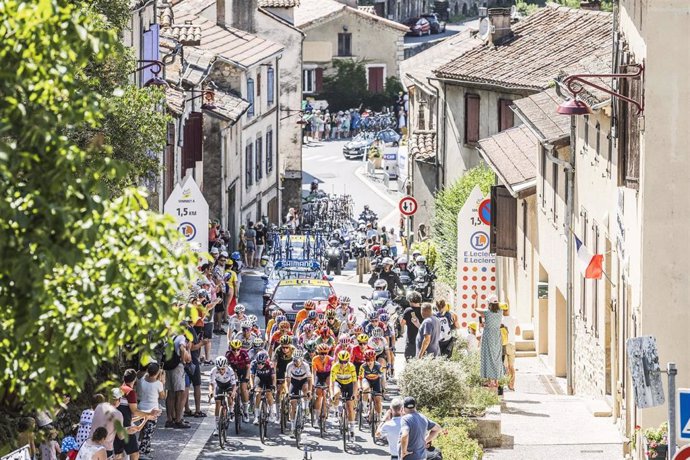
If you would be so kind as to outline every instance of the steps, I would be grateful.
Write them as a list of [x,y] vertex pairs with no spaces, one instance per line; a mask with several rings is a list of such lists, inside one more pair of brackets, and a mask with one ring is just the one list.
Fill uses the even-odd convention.
[[532,325],[521,325],[521,334],[518,338],[515,343],[516,351],[516,358],[527,357],[537,357],[536,344],[534,338],[534,330]]

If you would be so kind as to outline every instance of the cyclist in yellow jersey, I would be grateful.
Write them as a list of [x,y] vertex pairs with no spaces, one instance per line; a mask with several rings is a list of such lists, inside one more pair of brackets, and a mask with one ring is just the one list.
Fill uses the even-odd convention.
[[[358,390],[357,373],[354,365],[350,361],[350,354],[347,350],[343,350],[338,353],[338,361],[331,369],[331,391],[335,403],[339,404],[340,394],[346,399],[346,406],[348,415],[350,436],[354,437],[355,412],[354,409],[354,396]],[[340,406],[338,410],[343,410]]]

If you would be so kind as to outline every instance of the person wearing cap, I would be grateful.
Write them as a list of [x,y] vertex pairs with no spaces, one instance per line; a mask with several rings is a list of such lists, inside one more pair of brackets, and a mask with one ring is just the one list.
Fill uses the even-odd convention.
[[[116,426],[123,426],[123,414],[114,406],[119,404],[124,392],[118,387],[111,389],[109,396],[109,401],[101,403],[97,405],[94,411],[91,427],[89,434],[89,438],[93,437],[94,432],[101,427],[106,428],[107,435],[103,444],[106,450],[107,458],[111,458],[114,454],[114,441],[117,435]],[[123,436],[119,436],[121,439]]]
[[500,309],[498,299],[496,295],[491,295],[488,300],[488,308],[479,308],[479,295],[475,287],[474,289],[475,303],[473,307],[475,311],[483,316],[484,320],[484,326],[480,349],[481,354],[480,367],[480,376],[485,379],[488,379],[489,387],[498,387],[498,380],[504,375],[503,361],[502,363],[503,352],[502,341],[500,329],[503,313]]
[[520,327],[516,318],[510,315],[510,312],[508,304],[503,302],[498,305],[503,314],[502,321],[502,326],[507,333],[504,348],[504,362],[505,371],[509,378],[508,386],[509,390],[514,391],[515,377],[515,365],[516,348],[515,344],[517,336],[521,334]]
[[404,398],[404,411],[405,415],[401,418],[400,437],[400,454],[399,458],[402,460],[422,460],[427,458],[427,448],[431,443],[442,431],[441,427],[436,423],[428,419],[423,415],[416,411],[416,400],[409,396]]
[[385,436],[388,442],[389,452],[392,460],[399,460],[400,445],[399,440],[400,440],[401,420],[403,413],[403,399],[398,397],[392,400],[390,408],[386,413],[376,432],[376,438],[382,438]]
[[467,327],[467,334],[466,339],[468,343],[468,347],[467,347],[469,351],[478,351],[480,346],[479,326],[477,322],[470,322]]
[[214,260],[215,261],[218,257],[220,253],[220,252],[219,248],[214,246],[214,247],[211,248],[210,253]]

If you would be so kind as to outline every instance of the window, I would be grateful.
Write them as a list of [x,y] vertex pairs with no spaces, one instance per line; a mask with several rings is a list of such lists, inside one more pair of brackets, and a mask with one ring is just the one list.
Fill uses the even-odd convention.
[[255,96],[254,89],[254,80],[248,77],[247,82],[247,101],[250,103],[247,113],[248,118],[254,117],[255,113],[254,100]]
[[480,96],[473,94],[465,94],[465,144],[474,144],[478,142],[480,137],[479,131],[480,123],[479,125],[480,115]]
[[595,152],[597,156],[601,154],[601,149],[600,151],[601,143],[601,126],[599,121],[597,121],[595,125],[596,134],[595,145]]
[[514,116],[513,112],[510,108],[511,103],[512,105],[512,100],[506,99],[498,99],[498,127],[500,132],[513,127],[514,125]]
[[384,89],[385,79],[385,67],[381,66],[369,66],[367,69],[368,84],[368,88],[369,92],[376,94],[383,93]]
[[245,174],[246,180],[245,187],[248,188],[253,184],[253,143],[246,144],[245,153]]
[[[581,291],[580,295],[581,301],[580,312],[582,320],[586,323],[587,321],[587,280],[581,275]],[[581,208],[580,218],[582,231],[581,241],[586,247],[588,243],[587,235],[588,233],[588,224],[587,211],[583,208]]]
[[201,112],[192,112],[185,122],[183,130],[183,142],[182,153],[181,172],[180,177],[185,177],[187,169],[194,168],[196,161],[202,161],[203,157],[202,153],[203,145],[203,117]]
[[[583,133],[584,145],[585,147],[589,147],[589,115],[584,115],[583,119],[584,125],[584,135]],[[586,149],[582,149],[582,153],[584,153]]]
[[263,138],[259,135],[255,142],[255,178],[258,185],[263,176]]
[[267,70],[267,104],[270,108],[274,103],[274,84],[275,86],[274,79],[274,69],[271,65]]
[[419,130],[426,130],[426,113],[427,105],[426,101],[420,100],[418,105],[418,109],[416,111],[418,119],[417,128]]
[[504,186],[492,186],[491,191],[491,210],[490,243],[490,252],[499,256],[510,257],[517,257],[517,201]]
[[260,102],[261,91],[262,87],[262,75],[261,70],[260,68],[257,72],[256,79],[256,95]]
[[608,177],[610,177],[611,169],[611,165],[613,150],[613,137],[611,132],[609,130],[609,134],[607,136],[608,145],[607,156],[606,161],[607,159],[607,165],[606,170]]
[[539,150],[540,154],[540,164],[541,186],[541,203],[542,209],[546,209],[546,176],[547,172],[546,171],[547,159],[546,154],[544,149],[541,145]]
[[[599,288],[597,279],[591,279],[591,283],[593,292],[593,303],[592,318],[594,334],[598,338],[599,318],[598,310],[599,308]],[[593,254],[599,254],[599,232],[598,225],[593,221],[592,228],[593,233],[592,235],[594,239],[593,246]]]
[[265,141],[266,147],[266,175],[270,174],[273,168],[273,134],[271,129],[266,134],[266,143]]
[[323,72],[323,68],[313,68],[309,69],[303,69],[303,93],[317,93],[322,90]]
[[352,33],[338,33],[338,56],[352,56],[351,47],[351,41]]
[[314,82],[315,92],[319,93],[320,92],[322,91],[323,81],[323,68],[317,68],[315,69],[314,70]]
[[[558,203],[559,183],[559,169],[558,164],[554,162],[552,165],[552,175],[553,197],[552,207],[553,215],[553,219],[555,223],[558,218],[558,212],[557,207]],[[554,150],[553,154],[557,159],[558,153]]]

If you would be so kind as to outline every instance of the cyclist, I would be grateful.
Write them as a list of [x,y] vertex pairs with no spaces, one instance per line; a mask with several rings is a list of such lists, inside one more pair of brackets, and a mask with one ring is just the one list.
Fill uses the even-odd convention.
[[297,343],[298,346],[303,346],[305,342],[311,341],[315,341],[319,336],[315,333],[315,329],[313,325],[309,323],[305,323],[303,328],[303,332],[298,336]]
[[275,323],[276,325],[276,318],[282,314],[281,310],[277,309],[273,309],[271,313],[271,317],[266,324],[265,335],[265,339],[268,343],[270,340],[272,334],[272,330]]
[[308,324],[309,325],[313,326],[316,331],[317,327],[317,323],[318,315],[316,311],[312,310],[307,314],[307,318],[303,321],[301,322],[299,327],[298,330],[300,333],[304,332],[305,326],[306,328]]
[[365,333],[361,333],[356,337],[357,343],[352,346],[350,350],[351,359],[356,368],[356,371],[359,372],[362,364],[365,360],[364,355],[366,351],[370,349],[368,345],[369,340],[369,336]]
[[311,359],[315,356],[317,344],[316,339],[312,339],[314,340],[309,340],[305,342],[302,346],[304,350],[304,358],[308,365],[311,365]]
[[256,357],[258,353],[264,349],[264,345],[265,343],[263,339],[259,336],[258,336],[256,337],[255,337],[252,343],[252,347],[248,352],[248,354],[250,361],[253,361]]
[[215,365],[211,372],[209,382],[209,402],[212,394],[215,398],[215,425],[218,426],[218,419],[220,412],[222,397],[226,397],[229,410],[228,415],[231,420],[234,416],[234,408],[235,392],[237,381],[235,373],[232,368],[228,368],[228,360],[223,356],[218,356],[215,360]]
[[340,351],[345,350],[349,352],[352,342],[350,336],[346,334],[341,334],[338,339],[338,343],[335,348],[334,351],[334,356],[338,355]]
[[286,335],[280,338],[279,345],[273,353],[272,361],[276,370],[276,378],[277,398],[279,401],[284,389],[285,375],[287,366],[292,360],[295,349],[290,336]]
[[231,341],[235,334],[241,330],[241,326],[244,321],[248,319],[247,315],[245,313],[247,308],[242,304],[237,304],[235,307],[235,312],[229,319],[229,323],[227,335],[228,337],[228,341]]
[[384,332],[384,337],[388,341],[389,355],[389,364],[390,374],[393,375],[394,371],[395,345],[396,336],[394,328],[390,326],[390,315],[387,313],[383,313],[379,315],[380,326]]
[[337,336],[339,333],[341,324],[336,317],[336,311],[333,309],[329,309],[325,311],[326,320],[326,324],[330,329],[333,336]]
[[329,309],[335,309],[338,307],[339,303],[338,298],[335,294],[331,294],[328,298],[328,303],[326,307],[327,311]]
[[243,350],[249,350],[252,346],[253,341],[256,336],[252,332],[252,326],[251,322],[246,318],[241,324],[241,331],[233,335],[233,340],[238,340],[241,342]]
[[346,408],[339,407],[339,410],[347,409],[350,437],[354,438],[354,424],[355,417],[353,399],[357,391],[357,374],[354,364],[350,362],[350,353],[344,350],[338,354],[338,362],[333,365],[331,371],[331,391],[334,401],[339,401],[341,395],[346,401]]
[[329,346],[329,350],[332,350],[335,345],[335,340],[330,329],[326,326],[324,326],[319,329],[318,333],[319,337],[317,340],[317,346],[320,344],[326,344]]
[[338,320],[343,324],[348,316],[348,315],[352,314],[354,310],[350,307],[351,299],[346,296],[341,296],[339,299],[339,304],[336,310],[336,315]]
[[378,319],[379,315],[376,311],[372,311],[367,314],[367,319],[362,323],[363,331],[369,335],[370,335],[372,330],[374,326],[378,324]]
[[375,327],[372,331],[372,335],[368,343],[369,347],[376,353],[376,360],[381,364],[381,368],[384,374],[384,377],[382,381],[382,387],[385,392],[386,386],[386,378],[385,378],[387,367],[387,363],[390,362],[390,351],[387,340],[384,337],[384,333],[383,329],[379,327]]
[[[362,387],[363,391],[370,390],[374,399],[375,409],[379,415],[381,414],[382,402],[382,382],[384,377],[381,365],[376,360],[376,354],[374,350],[369,349],[364,353],[365,361],[360,368],[358,375],[359,380]],[[365,393],[363,396],[364,400],[368,405],[369,402],[369,395]]]
[[356,326],[357,322],[355,314],[351,313],[345,319],[341,324],[340,333],[345,334],[352,335],[352,329]]
[[287,321],[287,316],[281,313],[282,314],[278,315],[275,319],[275,322],[271,325],[270,332],[269,332],[267,328],[267,337],[266,341],[270,343],[272,337],[279,329],[279,325],[283,322]]
[[293,331],[296,334],[300,325],[307,317],[310,311],[314,311],[316,307],[316,303],[312,300],[305,301],[303,309],[298,312],[295,318],[294,326]]
[[291,344],[293,338],[292,334],[292,330],[288,321],[282,321],[279,325],[279,330],[274,333],[271,339],[269,346],[269,353],[273,352],[281,341],[283,337],[288,337]]
[[318,354],[312,358],[312,366],[314,385],[316,388],[316,392],[315,413],[319,414],[321,409],[321,405],[324,395],[323,388],[329,386],[328,380],[329,380],[331,369],[334,362],[333,358],[329,355],[330,347],[326,344],[321,344],[317,346],[316,350]]
[[250,368],[251,384],[256,393],[255,406],[255,415],[253,424],[258,426],[258,421],[259,413],[258,409],[260,402],[262,392],[266,392],[267,401],[269,405],[269,419],[272,423],[275,422],[274,403],[273,397],[275,369],[269,359],[268,353],[263,350],[257,353],[256,357],[251,363]]
[[243,422],[248,423],[248,407],[249,397],[247,385],[249,381],[249,371],[250,359],[247,350],[244,349],[242,341],[235,339],[230,342],[230,349],[226,354],[226,358],[229,363],[236,374],[239,381],[242,403]]
[[261,334],[261,330],[258,325],[258,318],[257,316],[252,314],[247,316],[248,321],[252,324],[252,333],[256,336],[260,336]]
[[303,404],[303,400],[300,399],[300,395],[309,397],[311,389],[311,372],[309,366],[305,360],[303,351],[298,349],[293,353],[292,362],[287,365],[286,372],[286,378],[290,383],[290,409],[291,431],[294,432],[295,426],[295,416],[298,400]]

